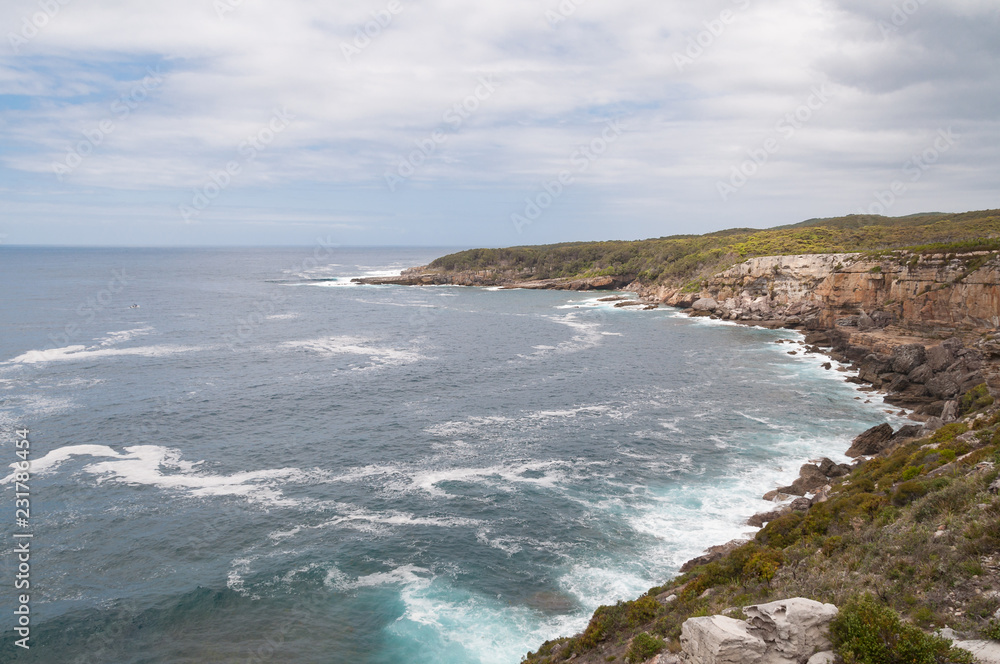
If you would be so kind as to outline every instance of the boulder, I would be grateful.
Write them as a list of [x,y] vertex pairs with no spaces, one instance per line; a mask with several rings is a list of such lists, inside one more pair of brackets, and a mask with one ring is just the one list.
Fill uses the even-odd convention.
[[793,492],[787,492],[796,495],[802,495],[813,492],[824,485],[828,483],[828,476],[824,474],[818,466],[806,463],[800,468],[799,477],[792,484]]
[[871,456],[877,454],[886,448],[889,444],[893,435],[893,429],[889,424],[884,423],[869,429],[858,436],[854,439],[851,446],[845,454],[850,457],[867,456]]
[[683,622],[680,640],[685,659],[690,664],[761,664],[767,647],[764,640],[750,633],[749,623],[720,615],[691,618]]
[[893,372],[907,374],[912,371],[925,362],[926,356],[924,346],[920,344],[908,344],[897,347],[893,350],[892,357],[892,362]]
[[950,348],[946,344],[943,344],[926,349],[926,360],[929,367],[932,371],[937,372],[944,370],[955,361],[955,356]]
[[950,400],[945,403],[941,416],[942,421],[946,423],[954,422],[957,418],[958,410],[958,405],[956,401]]
[[885,389],[889,392],[894,393],[902,392],[909,387],[910,383],[906,375],[899,374],[889,382]]
[[810,499],[804,497],[800,497],[793,500],[789,505],[790,510],[795,511],[806,511],[810,508],[812,503]]
[[867,313],[863,312],[858,316],[856,324],[859,331],[868,331],[872,329],[876,326],[872,318],[867,314]]
[[836,661],[836,654],[832,651],[824,651],[815,654],[807,660],[806,664],[834,664]]
[[692,304],[692,308],[697,311],[715,311],[719,306],[715,299],[709,297],[707,298],[700,298]]
[[[785,514],[790,511],[789,507],[783,507],[776,510],[754,514],[745,523],[750,526],[759,528]],[[802,500],[801,498],[796,500]]]
[[837,464],[828,458],[823,457],[820,461],[818,467],[820,471],[825,477],[830,478],[838,477],[846,475],[851,472],[851,468],[845,464]]
[[768,664],[796,664],[804,661],[818,651],[828,650],[832,645],[829,639],[829,624],[839,614],[836,606],[802,598],[793,598],[752,606],[744,607],[750,634],[759,638],[766,644],[767,649],[762,662]]
[[916,437],[920,432],[922,427],[918,425],[904,425],[892,435],[892,443],[907,439]]
[[934,371],[929,362],[919,366],[908,374],[907,378],[913,383],[925,383],[934,377]]
[[955,378],[951,374],[945,373],[943,374],[938,374],[926,382],[926,387],[929,393],[933,396],[945,399],[949,399],[957,395],[959,391],[959,385]]

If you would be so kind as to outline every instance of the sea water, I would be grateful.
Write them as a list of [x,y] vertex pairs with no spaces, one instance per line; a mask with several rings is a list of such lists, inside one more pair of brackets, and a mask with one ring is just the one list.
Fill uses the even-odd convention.
[[27,427],[31,453],[31,649],[15,647],[14,475],[5,471],[0,661],[9,662],[193,662],[512,663],[547,639],[581,630],[597,606],[636,597],[708,546],[753,534],[745,518],[772,507],[759,496],[793,479],[802,463],[825,455],[840,462],[852,436],[877,423],[896,420],[885,404],[844,382],[845,374],[803,349],[796,334],[687,318],[670,309],[615,308],[605,293],[354,285],[351,277],[394,273],[448,252],[444,249],[49,249],[0,247],[0,463],[16,463],[14,427]]

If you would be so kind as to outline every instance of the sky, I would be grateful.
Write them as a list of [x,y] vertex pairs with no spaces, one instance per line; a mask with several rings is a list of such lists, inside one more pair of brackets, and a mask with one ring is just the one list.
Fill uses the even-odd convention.
[[764,227],[863,212],[897,216],[927,211],[959,212],[1000,206],[1000,0],[351,0],[4,0],[0,5],[0,243],[74,245],[309,245],[319,238],[345,245],[503,246],[582,240],[635,239],[743,227]]

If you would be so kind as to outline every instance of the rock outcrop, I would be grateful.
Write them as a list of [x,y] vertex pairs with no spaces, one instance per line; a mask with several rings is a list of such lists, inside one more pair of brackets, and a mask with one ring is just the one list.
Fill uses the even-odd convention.
[[427,266],[419,266],[402,271],[399,276],[353,278],[352,282],[367,285],[395,285],[418,286],[449,285],[513,288],[541,290],[568,290],[577,291],[622,289],[632,281],[632,277],[601,276],[597,277],[556,279],[531,279],[531,272],[509,270],[448,271],[432,269]]
[[853,441],[851,447],[847,450],[846,455],[852,457],[875,455],[887,448],[891,443],[894,433],[893,429],[887,422],[879,425],[872,427],[856,437]]
[[745,621],[719,615],[689,619],[683,623],[681,634],[681,660],[690,664],[804,664],[817,654],[827,652],[831,646],[828,635],[830,622],[839,614],[835,606],[801,598],[792,598],[744,608]]
[[[856,254],[834,254],[758,257],[742,262],[704,281],[701,291],[692,293],[662,286],[651,288],[631,284],[643,299],[688,308],[695,314],[765,326],[798,328],[810,333],[805,343],[827,347],[836,359],[853,363],[859,371],[858,380],[888,393],[887,402],[916,411],[921,416],[942,418],[946,403],[985,381],[994,392],[1000,391],[1000,371],[991,360],[1000,360],[1000,257],[987,251],[961,254],[923,254],[900,251],[875,259]],[[943,333],[949,336],[941,342],[931,341]]]

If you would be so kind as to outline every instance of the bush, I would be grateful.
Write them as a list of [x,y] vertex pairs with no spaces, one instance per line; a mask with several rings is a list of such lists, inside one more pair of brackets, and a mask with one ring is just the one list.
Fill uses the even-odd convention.
[[994,400],[990,395],[986,383],[977,386],[968,391],[961,397],[958,410],[960,416],[974,412],[993,404]]
[[968,430],[968,426],[963,422],[955,422],[941,427],[934,432],[930,439],[930,443],[944,443],[953,439],[958,435],[964,433]]
[[927,487],[923,482],[916,480],[909,480],[900,484],[893,495],[892,501],[895,506],[903,506],[908,504],[914,500],[925,495],[928,491]]
[[901,621],[898,615],[889,607],[877,602],[870,594],[854,598],[845,605],[831,624],[831,636],[837,652],[847,664],[937,664],[956,663],[971,664],[975,661],[969,652],[952,647],[949,640],[925,634],[919,628]]
[[633,638],[625,657],[626,661],[632,663],[638,663],[643,662],[662,651],[667,646],[664,641],[650,635],[646,632],[641,632]]

